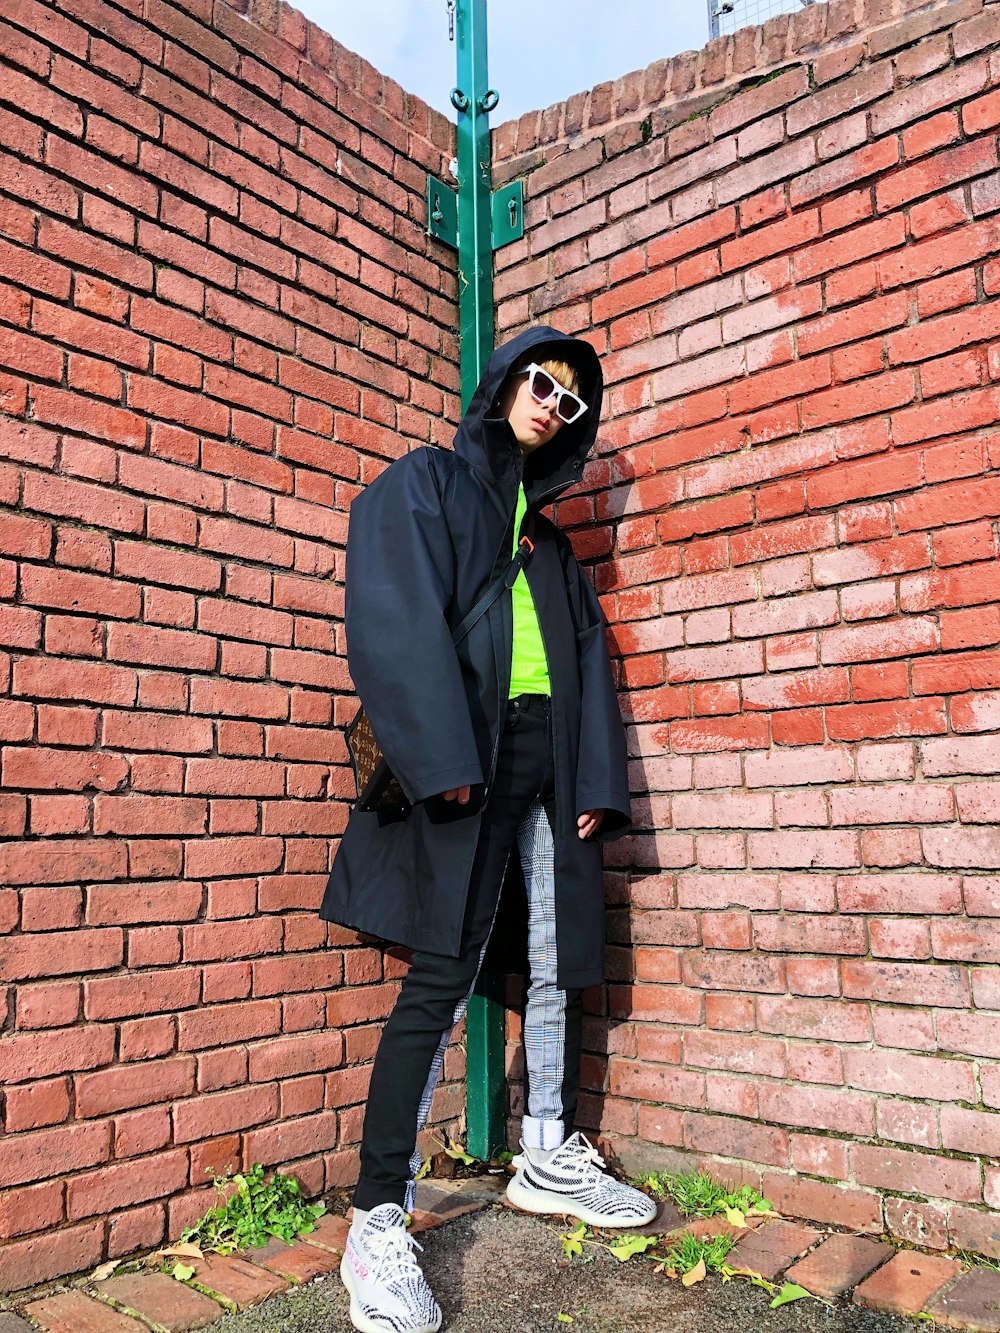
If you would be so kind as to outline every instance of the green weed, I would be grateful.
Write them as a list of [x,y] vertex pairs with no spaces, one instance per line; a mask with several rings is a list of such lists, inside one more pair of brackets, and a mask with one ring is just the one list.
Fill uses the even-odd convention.
[[748,1184],[734,1190],[715,1180],[706,1172],[668,1173],[652,1173],[640,1178],[637,1184],[660,1199],[665,1196],[671,1198],[684,1216],[709,1217],[738,1212],[745,1216],[748,1212],[761,1213],[770,1211],[770,1203]]
[[686,1233],[682,1233],[664,1258],[668,1267],[683,1275],[696,1269],[701,1262],[706,1272],[717,1272],[722,1269],[727,1255],[736,1243],[735,1238],[728,1234],[721,1234],[713,1237],[699,1238]]
[[182,1233],[181,1242],[194,1242],[204,1251],[214,1251],[224,1254],[237,1250],[262,1247],[274,1236],[288,1241],[313,1230],[315,1220],[325,1212],[325,1204],[308,1204],[302,1197],[298,1182],[292,1177],[276,1173],[266,1182],[262,1165],[256,1163],[248,1172],[231,1176],[213,1176],[213,1183],[219,1198],[218,1204]]

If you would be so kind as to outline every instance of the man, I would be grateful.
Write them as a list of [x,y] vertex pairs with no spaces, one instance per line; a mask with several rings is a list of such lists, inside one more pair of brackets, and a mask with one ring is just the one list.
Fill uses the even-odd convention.
[[[604,912],[600,841],[621,835],[630,825],[624,737],[596,594],[562,533],[539,512],[579,478],[598,429],[603,377],[590,344],[535,326],[495,351],[456,434],[454,451],[421,448],[395,462],[352,505],[348,546],[346,622],[351,673],[381,748],[411,806],[407,814],[354,809],[334,863],[321,916],[414,948],[412,964],[382,1036],[369,1089],[352,1226],[341,1271],[357,1330],[438,1330],[442,1317],[416,1261],[404,1223],[421,1160],[416,1147],[452,1030],[464,1012],[492,935],[494,948],[526,945],[530,979],[524,1023],[527,1107],[509,1197],[528,1211],[570,1213],[594,1225],[635,1227],[656,1212],[648,1197],[608,1177],[595,1149],[573,1130],[579,1084],[582,989],[603,980]],[[452,630],[506,570],[524,537],[528,561],[512,586],[456,645]]]

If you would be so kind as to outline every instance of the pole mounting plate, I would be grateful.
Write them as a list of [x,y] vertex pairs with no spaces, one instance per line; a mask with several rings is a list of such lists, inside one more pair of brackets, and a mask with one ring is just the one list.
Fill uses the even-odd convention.
[[[523,202],[523,182],[519,178],[491,194],[491,215],[492,249],[496,250],[522,237],[524,233]],[[433,176],[428,176],[427,187],[428,234],[453,248],[458,248],[458,196],[455,190]]]
[[428,234],[456,249],[458,248],[458,199],[455,191],[433,176],[428,176],[427,185]]
[[492,242],[494,251],[521,238],[524,233],[523,206],[523,181],[518,179],[491,194],[492,223]]

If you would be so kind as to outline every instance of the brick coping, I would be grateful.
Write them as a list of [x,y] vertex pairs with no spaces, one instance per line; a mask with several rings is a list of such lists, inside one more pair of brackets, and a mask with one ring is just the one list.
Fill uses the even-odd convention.
[[[770,1280],[793,1281],[824,1301],[846,1299],[865,1308],[906,1317],[922,1314],[937,1323],[978,1333],[1000,1333],[1000,1271],[984,1266],[967,1267],[951,1256],[905,1248],[871,1237],[815,1226],[784,1217],[760,1218],[741,1230],[709,1218],[685,1224],[672,1204],[663,1204],[645,1232],[715,1234],[722,1230],[739,1237],[729,1261],[753,1270]],[[349,1226],[348,1218],[329,1214],[320,1219],[313,1233],[290,1244],[277,1240],[260,1250],[229,1256],[207,1255],[191,1262],[196,1272],[190,1282],[180,1282],[157,1271],[127,1273],[96,1282],[84,1274],[8,1296],[0,1304],[0,1333],[143,1333],[167,1327],[174,1333],[206,1327],[226,1315],[257,1305],[291,1287],[337,1272]],[[502,1180],[481,1179],[421,1182],[411,1230],[418,1233],[497,1203],[505,1203]]]

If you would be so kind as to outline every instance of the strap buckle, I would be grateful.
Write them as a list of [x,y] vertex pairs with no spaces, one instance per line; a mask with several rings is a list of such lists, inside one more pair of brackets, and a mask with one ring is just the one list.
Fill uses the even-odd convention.
[[523,535],[520,539],[518,546],[519,551],[524,545],[528,548],[524,556],[525,562],[533,553],[535,548],[534,544],[527,535]]

